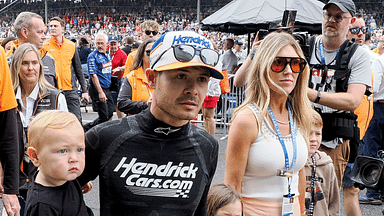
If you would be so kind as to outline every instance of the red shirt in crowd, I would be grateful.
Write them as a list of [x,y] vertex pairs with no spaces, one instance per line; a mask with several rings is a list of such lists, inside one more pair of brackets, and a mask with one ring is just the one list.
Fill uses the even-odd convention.
[[[112,66],[112,70],[116,68],[117,67],[124,66],[126,62],[127,57],[126,53],[119,48],[118,49],[113,55],[111,52]],[[124,71],[119,71],[111,75],[116,76],[120,79],[123,77]]]

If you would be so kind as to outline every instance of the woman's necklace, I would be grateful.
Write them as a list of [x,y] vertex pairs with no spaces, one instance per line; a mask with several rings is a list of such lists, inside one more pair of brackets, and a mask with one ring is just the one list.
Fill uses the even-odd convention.
[[287,121],[289,122],[283,122],[276,119],[276,123],[277,122],[284,125],[287,125],[291,122]]

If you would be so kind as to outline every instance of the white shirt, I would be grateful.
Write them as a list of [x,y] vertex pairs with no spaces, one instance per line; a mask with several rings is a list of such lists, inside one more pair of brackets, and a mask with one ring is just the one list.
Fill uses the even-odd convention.
[[[16,95],[16,99],[20,105],[21,109],[20,111],[20,115],[23,125],[23,127],[27,127],[30,123],[33,112],[34,104],[37,98],[38,98],[39,88],[38,84],[37,83],[34,89],[31,93],[26,99],[26,103],[24,106],[21,96],[21,88],[19,87],[17,88]],[[63,111],[68,112],[67,104],[65,98],[64,94],[59,94],[58,99],[58,110],[62,110]]]
[[372,65],[373,61],[378,58],[379,58],[380,55],[372,51],[371,50],[369,46],[365,44],[361,45],[361,47],[367,50],[368,51],[369,51],[371,61],[370,62],[372,67]]
[[383,100],[384,98],[384,84],[383,80],[384,72],[384,55],[381,55],[380,57],[373,61],[372,66],[371,65],[374,78],[373,85],[373,95],[374,101],[381,100]]
[[[277,170],[285,170],[285,158],[280,141],[273,125],[270,125],[266,117],[262,122],[262,129],[259,129],[258,137],[250,146],[248,159],[242,183],[242,196],[245,197],[269,201],[283,201],[283,195],[288,194],[288,182],[286,177],[277,176]],[[307,144],[297,124],[295,122],[295,131],[297,147],[297,159],[293,174],[291,186],[291,193],[297,196],[299,195],[298,184],[299,180],[298,173],[304,166],[307,160],[308,154]],[[292,134],[282,137],[285,143],[289,159],[290,166],[292,165],[293,155],[293,147]],[[248,106],[256,117],[257,121],[261,121],[258,117],[258,108],[254,103]]]
[[237,52],[235,48],[234,50],[234,54],[237,56],[238,60],[238,65],[244,63],[245,59],[246,61],[247,55],[246,51],[242,49],[242,50],[239,51],[241,52]]

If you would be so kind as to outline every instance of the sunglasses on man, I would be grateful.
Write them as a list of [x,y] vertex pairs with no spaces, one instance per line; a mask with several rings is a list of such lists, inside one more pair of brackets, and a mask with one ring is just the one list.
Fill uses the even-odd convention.
[[153,34],[151,35],[156,36],[158,33],[158,31],[155,31],[145,30],[145,34],[149,36],[149,35]]
[[291,68],[292,72],[296,73],[300,73],[304,70],[307,63],[305,59],[298,57],[276,57],[272,63],[271,68],[272,71],[278,73],[283,72],[287,65],[289,64]]
[[348,29],[350,30],[351,34],[359,34],[360,30],[362,30],[360,31],[364,34],[367,32],[368,28],[366,27],[356,27]]

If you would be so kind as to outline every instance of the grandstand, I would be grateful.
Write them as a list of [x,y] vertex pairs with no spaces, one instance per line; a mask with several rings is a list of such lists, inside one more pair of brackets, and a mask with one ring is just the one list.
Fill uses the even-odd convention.
[[[197,0],[193,1],[169,0],[92,0],[46,0],[48,12],[50,14],[58,14],[71,13],[80,9],[81,10],[88,11],[87,6],[90,12],[95,14],[107,12],[112,13],[124,13],[126,14],[138,12],[144,16],[144,19],[149,18],[156,18],[158,14],[154,14],[153,10],[162,14],[174,13],[196,14]],[[30,10],[44,16],[45,0],[0,0],[0,11],[7,7],[1,14],[2,15],[7,14],[7,16],[13,16],[21,11]],[[200,4],[202,18],[206,17],[229,2],[231,0],[203,0]]]
[[[132,29],[137,24],[147,19],[152,19],[156,20],[161,24],[175,25],[179,28],[181,21],[184,28],[186,23],[196,23],[197,20],[202,20],[222,7],[232,0],[200,0],[200,19],[197,18],[197,4],[198,0],[189,1],[181,0],[0,0],[0,27],[3,29],[2,36],[7,32],[3,32],[10,27],[19,13],[23,11],[31,11],[39,14],[48,19],[54,16],[59,16],[65,19],[66,22],[70,24],[69,28],[75,28],[84,30],[91,20],[92,27],[98,22],[104,25],[111,23],[118,28],[127,28],[128,26]],[[354,0],[359,11],[364,14],[369,27],[371,20],[375,20],[376,26],[382,26],[384,18],[384,5],[382,0]],[[318,0],[325,3],[329,0]],[[45,14],[45,8],[47,8],[47,14]]]

